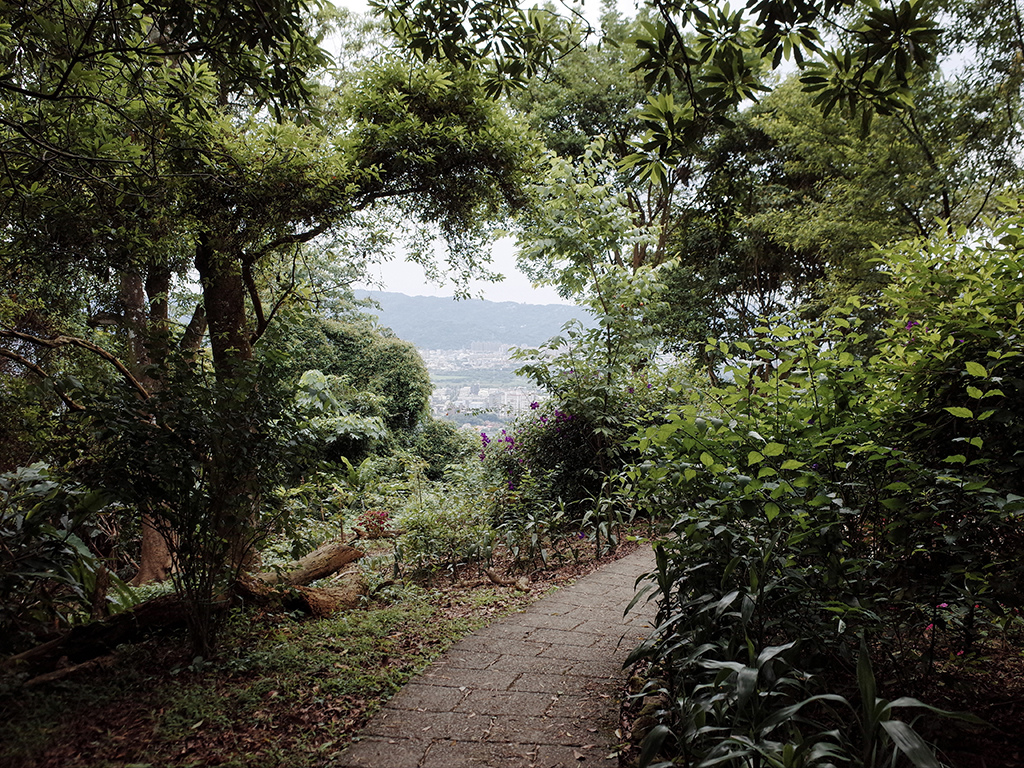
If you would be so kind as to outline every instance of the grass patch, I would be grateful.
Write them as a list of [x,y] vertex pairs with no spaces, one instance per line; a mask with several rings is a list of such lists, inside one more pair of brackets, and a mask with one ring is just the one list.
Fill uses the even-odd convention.
[[502,602],[495,590],[466,593],[464,602],[452,593],[405,589],[403,598],[386,605],[378,604],[318,621],[241,610],[232,617],[218,659],[187,659],[174,639],[153,640],[119,652],[113,667],[45,687],[6,691],[1,703],[0,764],[6,768],[153,766],[264,766],[307,768],[342,748],[384,701],[449,645],[484,622],[484,615],[476,615],[479,604]]

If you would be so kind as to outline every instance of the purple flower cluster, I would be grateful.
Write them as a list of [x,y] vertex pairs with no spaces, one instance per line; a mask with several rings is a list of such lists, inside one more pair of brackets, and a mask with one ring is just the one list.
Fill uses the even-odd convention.
[[[556,409],[553,415],[553,419],[556,424],[573,420],[573,416]],[[550,420],[547,415],[541,415],[539,421],[544,424],[548,424]]]
[[503,442],[507,444],[506,450],[511,451],[515,448],[515,440],[513,435],[509,434],[503,429],[501,432],[501,437],[497,438],[499,443]]
[[515,448],[515,437],[502,428],[500,435],[493,440],[485,433],[481,432],[482,449],[479,455],[481,460],[486,460],[486,450],[492,442],[502,443],[506,444],[505,447],[508,452],[512,452]]

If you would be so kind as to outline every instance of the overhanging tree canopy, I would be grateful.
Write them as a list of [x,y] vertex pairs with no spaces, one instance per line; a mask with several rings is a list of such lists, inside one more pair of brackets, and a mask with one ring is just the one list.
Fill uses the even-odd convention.
[[[217,573],[246,562],[253,539],[250,523],[274,474],[260,470],[284,444],[270,436],[280,412],[272,386],[253,371],[254,347],[281,308],[301,295],[295,264],[304,245],[326,240],[362,213],[383,206],[450,239],[454,263],[465,272],[475,266],[474,237],[522,201],[522,181],[532,168],[533,143],[490,97],[480,74],[440,65],[414,66],[397,55],[351,65],[336,88],[321,73],[328,61],[320,50],[316,8],[296,1],[277,5],[88,3],[72,1],[7,8],[0,46],[7,72],[0,79],[0,145],[5,163],[0,172],[0,270],[5,288],[0,314],[0,356],[16,370],[38,378],[67,369],[65,362],[40,350],[88,350],[115,368],[80,362],[92,429],[111,445],[110,457],[127,456],[111,478],[152,521],[173,533],[176,519],[206,538],[177,544],[178,554]],[[202,299],[188,323],[171,300],[176,288],[197,277]],[[195,369],[206,328],[216,383]],[[208,605],[219,581],[190,584],[196,604]],[[119,403],[107,396],[112,378],[131,384]],[[161,456],[192,457],[169,466],[156,466]],[[66,407],[79,410],[73,395],[64,394]],[[149,501],[137,492],[155,482]],[[198,648],[210,641],[199,629]]]

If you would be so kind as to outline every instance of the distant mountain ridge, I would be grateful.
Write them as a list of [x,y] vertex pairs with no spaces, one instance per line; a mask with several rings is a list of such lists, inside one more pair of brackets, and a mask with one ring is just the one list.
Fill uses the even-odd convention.
[[544,305],[509,302],[494,302],[478,299],[457,300],[443,297],[409,296],[401,293],[357,290],[354,295],[360,299],[369,297],[380,305],[380,310],[367,308],[368,314],[377,315],[381,325],[391,328],[398,337],[413,343],[417,348],[445,350],[470,349],[474,343],[491,343],[534,347],[557,335],[565,323],[575,318],[590,325],[592,317],[587,309],[571,305],[549,304]]

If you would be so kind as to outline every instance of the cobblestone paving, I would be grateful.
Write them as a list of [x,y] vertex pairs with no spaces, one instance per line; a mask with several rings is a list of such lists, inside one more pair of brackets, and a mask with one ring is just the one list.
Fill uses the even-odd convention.
[[418,677],[405,686],[369,724],[356,742],[343,752],[330,768],[615,768],[618,763],[614,753],[623,660],[649,630],[654,611],[653,604],[637,605],[625,618],[622,614],[633,597],[636,577],[655,567],[651,549],[641,549],[532,604],[526,611],[500,620],[459,642]]

